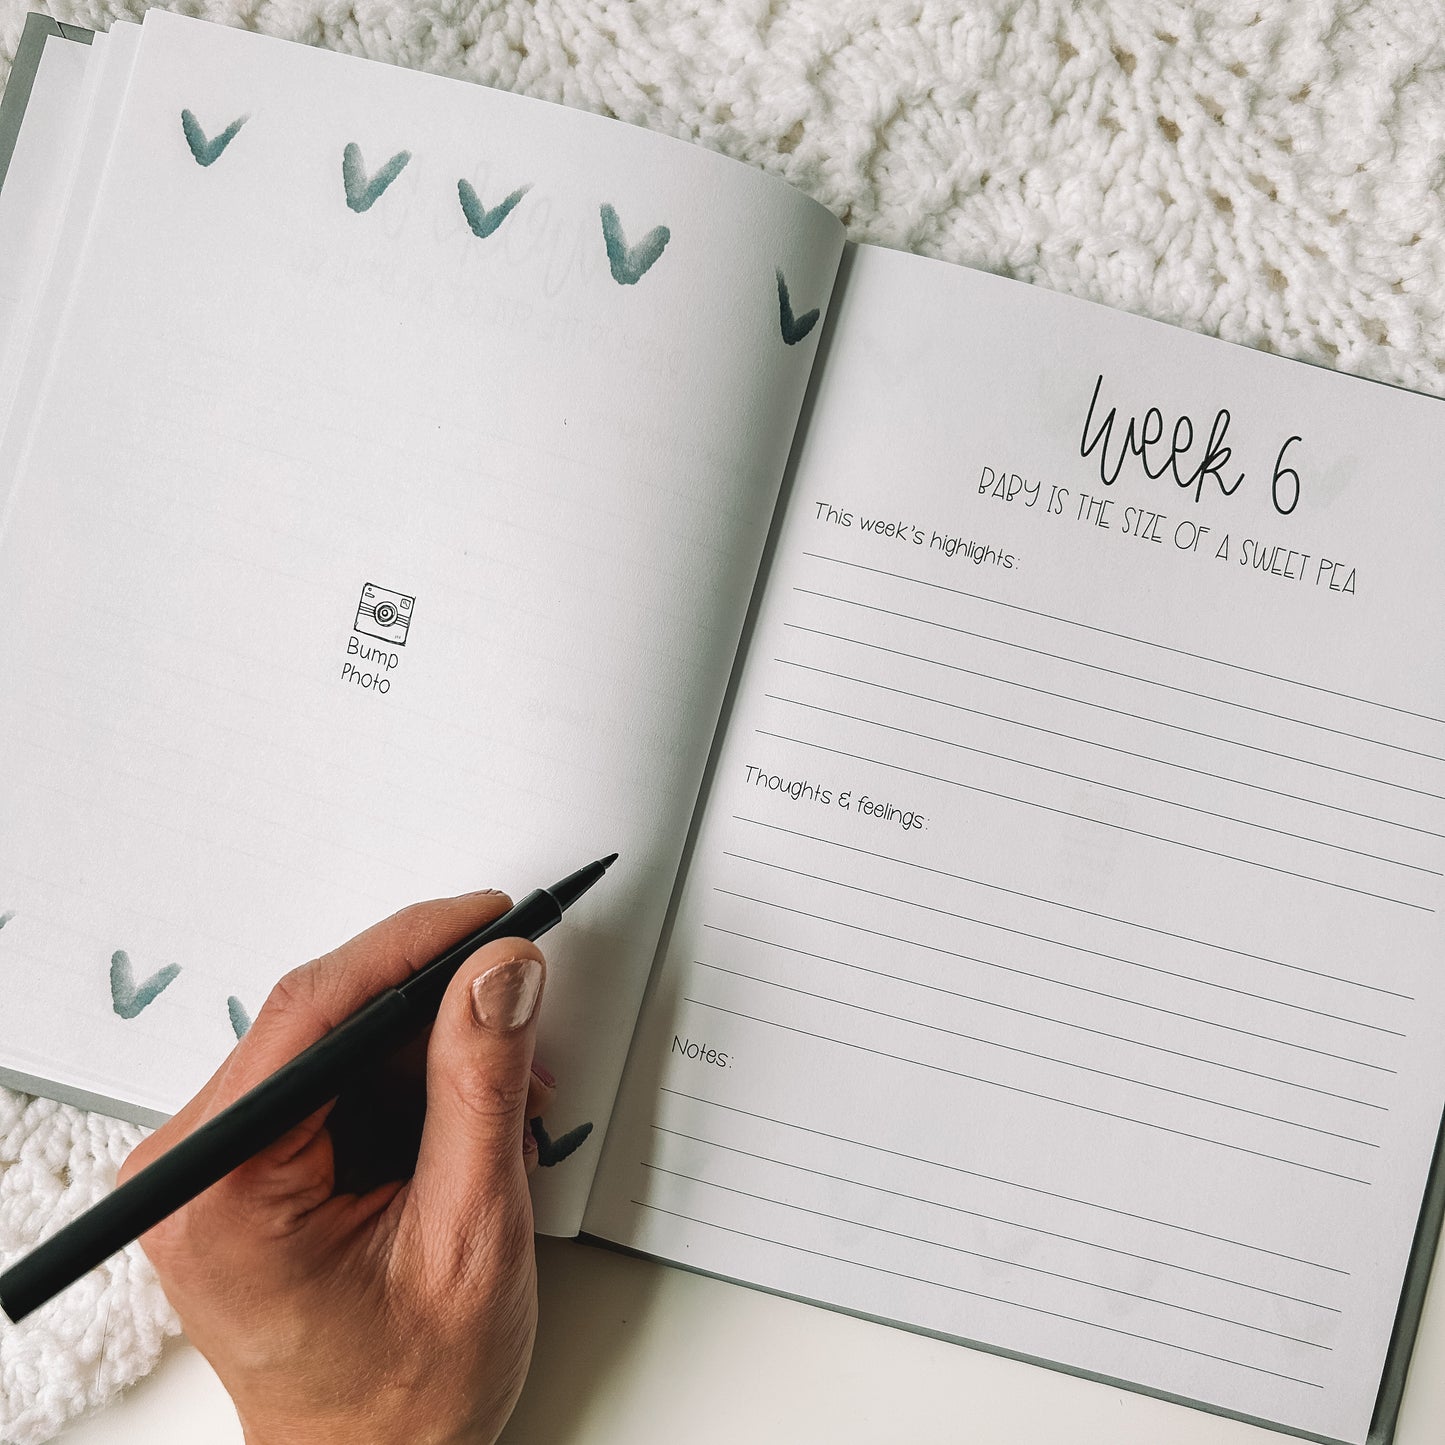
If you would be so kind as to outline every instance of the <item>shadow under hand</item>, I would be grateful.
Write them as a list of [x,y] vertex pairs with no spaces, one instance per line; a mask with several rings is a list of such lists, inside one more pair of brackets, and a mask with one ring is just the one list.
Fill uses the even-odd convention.
[[613,1413],[613,1400],[627,1371],[626,1362],[654,1301],[660,1268],[656,1263],[573,1239],[541,1238],[537,1241],[540,1321],[536,1347],[527,1383],[514,1415],[500,1438],[499,1445],[583,1445],[598,1438],[600,1424]]

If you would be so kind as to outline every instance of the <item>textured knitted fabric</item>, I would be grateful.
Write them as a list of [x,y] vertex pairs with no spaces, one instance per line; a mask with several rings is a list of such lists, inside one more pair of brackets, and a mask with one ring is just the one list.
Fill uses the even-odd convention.
[[[1445,221],[1439,187],[1445,176],[1445,49],[1438,0],[1211,0],[1207,6],[1144,0],[629,0],[180,0],[172,8],[317,45],[458,76],[601,112],[722,151],[787,179],[840,214],[853,237],[969,264],[1261,348],[1434,393],[1445,391]],[[134,1247],[21,1328],[0,1332],[0,1441],[30,1445],[150,1370],[176,1321]],[[0,1262],[103,1192],[140,1130],[0,1090]],[[0,81],[7,73],[28,7],[95,28],[142,15],[144,0],[0,0]]]

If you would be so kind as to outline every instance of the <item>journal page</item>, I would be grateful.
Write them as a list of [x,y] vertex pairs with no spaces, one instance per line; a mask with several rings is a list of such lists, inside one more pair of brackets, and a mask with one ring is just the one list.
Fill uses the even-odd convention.
[[184,1102],[243,1034],[279,975],[410,901],[494,885],[519,896],[613,850],[622,860],[546,943],[550,965],[538,1057],[559,1076],[555,1106],[539,1124],[538,1220],[546,1230],[575,1231],[672,885],[842,243],[837,220],[786,187],[727,159],[599,117],[151,11],[18,471],[0,549],[0,751],[6,783],[0,803],[0,1061],[9,1079],[154,1120]]
[[645,1010],[587,1229],[698,1268],[1333,1439],[1362,1442],[1369,1426],[1445,1097],[1445,980],[1439,967],[1445,835],[1445,578],[1438,564],[1445,514],[1435,463],[1445,411],[1438,401],[1286,362],[997,278],[865,246],[844,270],[796,478],[666,956]]

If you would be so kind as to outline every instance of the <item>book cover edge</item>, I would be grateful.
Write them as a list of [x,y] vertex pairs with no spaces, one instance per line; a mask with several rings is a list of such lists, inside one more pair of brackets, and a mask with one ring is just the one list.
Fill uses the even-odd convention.
[[1394,1328],[1387,1351],[1375,1408],[1366,1445],[1390,1445],[1395,1436],[1401,1405],[1445,1214],[1445,1111],[1442,1119],[1422,1201],[1421,1210],[1404,1277]]
[[[1003,1358],[1133,1394],[1162,1401],[1205,1414],[1254,1426],[1318,1445],[1349,1445],[1339,1437],[1320,1434],[1276,1421],[1235,1411],[1203,1400],[1149,1386],[1121,1376],[1113,1376],[970,1337],[950,1334],[882,1315],[874,1314],[705,1269],[664,1255],[655,1254],[584,1231],[576,1237],[580,1243],[735,1286],[971,1350]],[[1372,1438],[1364,1445],[1376,1445]]]
[[55,38],[77,43],[89,44],[94,32],[78,26],[64,24],[38,12],[29,12],[8,80],[0,100],[0,187],[3,187],[32,91],[46,41]]

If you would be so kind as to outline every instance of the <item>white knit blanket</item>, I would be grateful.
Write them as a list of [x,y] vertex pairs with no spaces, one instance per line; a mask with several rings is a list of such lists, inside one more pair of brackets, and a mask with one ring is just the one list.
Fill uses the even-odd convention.
[[[290,38],[561,101],[702,143],[782,176],[835,210],[858,238],[973,265],[1251,345],[1426,391],[1445,392],[1445,223],[1440,152],[1445,131],[1445,50],[1437,0],[1210,0],[1206,5],[1140,0],[501,0],[173,0],[176,9]],[[32,1445],[150,1371],[176,1321],[134,1247],[19,1328],[0,1327],[0,1442]],[[0,1263],[103,1193],[140,1130],[0,1089]],[[0,82],[6,77],[28,7],[95,28],[143,13],[145,0],[0,0]]]

